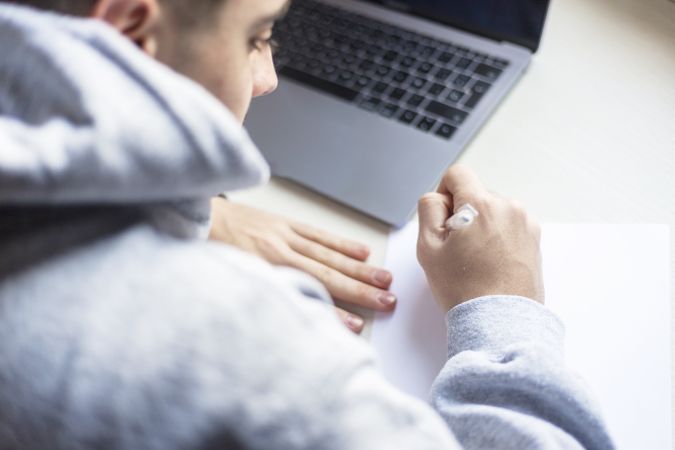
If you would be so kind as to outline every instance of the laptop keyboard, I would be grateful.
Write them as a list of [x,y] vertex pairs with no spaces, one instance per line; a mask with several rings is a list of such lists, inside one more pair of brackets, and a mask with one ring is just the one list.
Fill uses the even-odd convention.
[[278,72],[285,77],[358,105],[364,109],[448,140],[453,136],[509,64],[507,61],[454,44],[409,31],[312,0],[295,0],[286,18],[275,26],[275,38],[279,44],[279,50],[275,58]]

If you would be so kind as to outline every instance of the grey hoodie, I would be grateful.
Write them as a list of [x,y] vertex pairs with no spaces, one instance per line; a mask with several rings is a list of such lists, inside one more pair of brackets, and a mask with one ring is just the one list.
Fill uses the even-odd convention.
[[108,27],[96,21],[67,18],[0,4],[0,449],[408,449],[610,449],[612,443],[582,383],[565,366],[562,347],[563,328],[557,318],[535,302],[519,297],[484,297],[459,306],[448,313],[448,362],[436,380],[427,405],[397,391],[375,370],[372,348],[348,332],[334,316],[327,293],[317,282],[298,272],[271,266],[253,256],[202,239],[209,222],[208,198],[217,193],[262,183],[269,170],[253,144],[229,112],[200,87],[152,61]]

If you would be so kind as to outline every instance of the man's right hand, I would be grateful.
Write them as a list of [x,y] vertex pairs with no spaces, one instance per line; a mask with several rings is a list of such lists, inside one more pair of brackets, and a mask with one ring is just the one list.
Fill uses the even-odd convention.
[[[540,228],[520,205],[488,192],[472,171],[456,164],[447,171],[437,192],[427,194],[419,201],[419,223],[420,227],[417,254],[435,298],[446,312],[458,305],[469,300],[488,295],[518,295],[544,303],[544,293],[540,249]],[[464,229],[449,231],[445,228],[445,222],[456,211],[468,202],[480,213],[474,223]]]

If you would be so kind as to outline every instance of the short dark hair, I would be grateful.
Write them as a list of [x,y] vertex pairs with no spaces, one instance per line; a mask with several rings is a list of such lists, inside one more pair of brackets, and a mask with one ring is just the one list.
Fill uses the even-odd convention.
[[[159,0],[174,11],[176,16],[188,24],[192,24],[196,25],[213,16],[214,9],[220,7],[226,0]],[[96,4],[100,0],[0,0],[5,2],[25,5],[70,15],[83,16],[90,14]]]
[[98,0],[4,0],[5,2],[10,3],[20,4],[37,8],[58,12],[65,14],[85,16],[89,14]]

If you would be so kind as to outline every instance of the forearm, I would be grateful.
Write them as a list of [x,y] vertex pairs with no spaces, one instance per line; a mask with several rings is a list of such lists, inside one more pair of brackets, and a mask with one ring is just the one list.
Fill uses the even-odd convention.
[[613,446],[597,409],[588,395],[582,381],[565,366],[563,347],[564,329],[559,320],[547,309],[531,300],[520,297],[484,297],[460,305],[448,312],[448,361],[436,380],[432,392],[433,405],[442,416],[464,448],[496,448],[505,449],[566,448],[611,449]]

